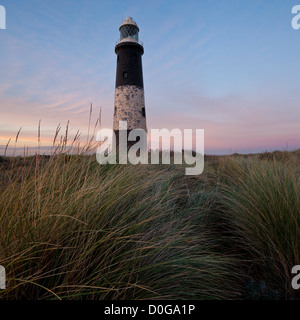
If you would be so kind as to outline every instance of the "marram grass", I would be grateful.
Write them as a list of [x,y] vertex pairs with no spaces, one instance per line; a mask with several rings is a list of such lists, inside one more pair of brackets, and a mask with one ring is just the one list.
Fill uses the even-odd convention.
[[253,267],[266,284],[285,297],[294,297],[298,292],[291,287],[292,267],[300,264],[300,170],[299,161],[291,160],[279,161],[275,159],[261,160],[256,158],[243,160],[230,160],[231,170],[235,174],[226,177],[226,181],[221,188],[222,200],[225,207],[223,214],[227,228],[232,232],[231,238],[241,250],[247,251],[249,271]]
[[78,152],[66,152],[66,138],[50,157],[40,156],[12,158],[0,157],[0,264],[7,269],[7,289],[0,291],[0,299],[217,299],[287,299],[300,297],[291,286],[291,268],[299,263],[300,189],[299,167],[299,152],[266,154],[250,156],[206,157],[204,174],[194,177],[184,176],[184,167],[163,165],[110,165],[100,166],[87,148]]
[[76,155],[66,155],[59,153],[53,155],[48,159],[38,156],[32,158],[11,160],[13,168],[6,168],[5,174],[9,176],[7,185],[0,193],[0,264],[5,266],[7,274],[7,289],[0,292],[0,297],[4,299],[202,299],[226,299],[238,296],[239,292],[235,271],[236,267],[234,259],[220,252],[206,227],[208,200],[197,190],[187,190],[183,169],[165,166],[100,166],[96,161],[94,156]]

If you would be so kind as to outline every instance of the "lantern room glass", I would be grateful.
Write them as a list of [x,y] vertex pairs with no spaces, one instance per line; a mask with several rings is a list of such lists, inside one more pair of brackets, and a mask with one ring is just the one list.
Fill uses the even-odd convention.
[[135,39],[137,41],[139,41],[138,36],[138,28],[133,25],[125,25],[121,27],[120,32],[120,40],[128,38]]

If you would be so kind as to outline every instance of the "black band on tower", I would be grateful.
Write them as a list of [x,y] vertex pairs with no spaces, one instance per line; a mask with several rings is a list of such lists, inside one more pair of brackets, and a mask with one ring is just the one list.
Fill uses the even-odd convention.
[[124,42],[118,44],[115,49],[115,53],[117,54],[117,63],[116,84],[116,88],[120,86],[130,85],[134,85],[143,88],[143,81],[142,60],[142,56],[144,52],[143,48],[140,44],[133,42]]

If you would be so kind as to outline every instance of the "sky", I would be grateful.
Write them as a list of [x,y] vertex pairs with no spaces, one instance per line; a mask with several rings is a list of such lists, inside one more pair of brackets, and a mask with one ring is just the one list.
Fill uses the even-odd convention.
[[148,129],[205,129],[205,153],[210,154],[220,154],[258,152],[277,150],[292,150],[300,148],[300,58],[300,31],[292,28],[292,6],[299,4],[296,0],[155,0],[148,1],[82,0],[0,0],[0,4],[6,8],[6,30],[0,30],[0,146],[6,145],[9,138],[13,139],[22,126],[17,146],[36,146],[38,139],[38,126],[41,119],[41,132],[42,146],[50,146],[59,123],[63,129],[70,120],[69,133],[74,136],[79,129],[84,138],[88,131],[90,104],[93,104],[92,124],[98,117],[100,108],[102,108],[102,128],[112,128],[113,118],[116,65],[115,44],[119,37],[119,25],[128,16],[133,17],[140,29],[140,37],[144,45],[143,67],[147,123]]

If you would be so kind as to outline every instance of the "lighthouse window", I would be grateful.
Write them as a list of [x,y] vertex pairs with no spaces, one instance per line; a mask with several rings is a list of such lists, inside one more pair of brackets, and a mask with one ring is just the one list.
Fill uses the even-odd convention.
[[145,108],[142,108],[142,116],[145,117],[146,116],[145,112]]
[[123,72],[123,78],[126,79],[128,78],[128,73],[127,72]]
[[120,40],[128,38],[132,38],[133,39],[138,40],[138,31],[137,27],[136,27],[132,25],[124,25],[120,30]]

